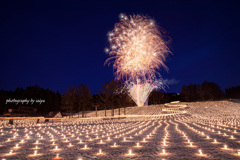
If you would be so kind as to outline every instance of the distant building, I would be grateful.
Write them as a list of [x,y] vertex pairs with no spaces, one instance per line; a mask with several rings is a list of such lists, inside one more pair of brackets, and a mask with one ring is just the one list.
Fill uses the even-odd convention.
[[47,118],[62,118],[63,117],[61,112],[60,111],[57,111],[53,112],[48,112],[50,113],[46,116],[44,117]]
[[13,117],[19,116],[23,117],[24,116],[36,116],[37,110],[37,108],[31,107],[21,106],[17,106],[19,107],[9,107],[7,111],[7,112],[4,113],[5,116],[15,116]]

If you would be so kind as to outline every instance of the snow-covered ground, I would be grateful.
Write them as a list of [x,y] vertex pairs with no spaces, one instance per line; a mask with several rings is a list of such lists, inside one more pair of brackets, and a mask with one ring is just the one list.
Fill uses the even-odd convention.
[[[36,120],[19,120],[13,125],[7,124],[7,121],[0,121],[0,155],[1,159],[71,159],[75,160],[82,159],[101,159],[105,160],[130,159],[137,159],[141,160],[150,159],[156,160],[157,159],[191,159],[240,159],[240,103],[236,103],[227,101],[213,101],[215,102],[170,103],[165,105],[155,106],[136,107],[128,108],[128,114],[133,115],[123,119],[113,119],[109,120],[97,119],[76,119],[64,120],[60,122],[36,124]],[[100,115],[105,114],[102,110],[99,114]],[[94,112],[89,114],[94,116]]]

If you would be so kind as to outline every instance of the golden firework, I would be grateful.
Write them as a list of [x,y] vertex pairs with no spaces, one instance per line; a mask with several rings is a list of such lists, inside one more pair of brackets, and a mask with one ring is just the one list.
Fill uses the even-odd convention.
[[108,38],[110,43],[110,47],[104,50],[109,54],[110,58],[107,59],[105,63],[109,64],[113,63],[113,67],[115,71],[115,75],[116,79],[124,79],[134,81],[140,79],[143,81],[155,78],[156,73],[159,74],[158,70],[162,67],[168,69],[164,63],[168,54],[170,51],[164,40],[163,35],[160,31],[159,27],[155,24],[153,20],[149,19],[144,16],[139,15],[127,16],[121,13],[120,18],[120,22],[116,23],[114,27],[113,31],[108,34]]

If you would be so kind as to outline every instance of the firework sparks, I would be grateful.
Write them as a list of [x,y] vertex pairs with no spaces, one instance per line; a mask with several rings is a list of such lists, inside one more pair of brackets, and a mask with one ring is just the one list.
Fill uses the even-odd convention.
[[150,94],[154,89],[158,89],[163,87],[163,84],[161,80],[156,81],[152,82],[148,80],[143,83],[140,82],[140,80],[138,80],[137,83],[131,82],[126,82],[125,84],[125,88],[127,88],[128,92],[129,95],[132,99],[137,105],[138,106],[142,106],[147,105],[148,101],[148,98]]
[[105,63],[109,64],[113,63],[113,67],[115,71],[115,75],[116,79],[126,79],[125,88],[127,88],[130,96],[138,106],[142,106],[146,104],[149,95],[153,89],[156,89],[162,86],[162,83],[156,83],[156,76],[161,74],[157,71],[162,67],[168,69],[164,63],[168,54],[171,53],[169,49],[164,40],[163,35],[160,31],[158,26],[154,22],[154,21],[143,16],[138,15],[128,16],[120,13],[120,22],[116,23],[113,31],[108,33],[108,39],[110,44],[110,48],[105,48],[105,51],[109,54],[110,58],[107,59]]
[[120,22],[116,23],[113,31],[108,34],[108,38],[110,43],[110,48],[106,48],[105,51],[109,53],[110,58],[105,63],[112,63],[115,70],[115,75],[117,79],[123,79],[137,81],[137,79],[145,80],[154,78],[156,73],[160,74],[156,71],[161,67],[167,68],[164,62],[168,53],[170,53],[170,51],[163,39],[163,35],[159,30],[157,25],[151,20],[143,16],[137,15],[130,16],[128,17],[121,13],[120,18]]

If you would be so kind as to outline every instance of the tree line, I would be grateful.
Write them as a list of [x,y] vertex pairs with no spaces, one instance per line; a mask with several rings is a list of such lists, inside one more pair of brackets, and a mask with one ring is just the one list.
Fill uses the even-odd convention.
[[82,85],[69,87],[62,96],[61,103],[61,110],[66,113],[72,114],[81,112],[83,114],[77,116],[81,117],[85,117],[86,115],[86,111],[91,110],[105,110],[105,117],[106,115],[106,110],[112,110],[112,116],[114,116],[114,109],[118,108],[119,109],[122,107],[134,106],[134,103],[127,94],[126,92],[122,91],[123,87],[123,82],[119,81],[112,80],[108,83],[104,83],[103,85],[97,93],[96,95],[93,95],[87,85]]
[[204,101],[211,100],[211,101],[215,100],[219,100],[229,98],[240,98],[240,86],[225,89],[225,93],[222,91],[220,87],[216,84],[217,83],[204,81],[201,85],[197,84],[190,84],[187,86],[184,85],[182,88],[181,93],[180,100],[183,101]]
[[221,89],[216,83],[212,82],[206,82],[206,81],[201,84],[203,85],[195,84],[190,84],[187,86],[184,85],[182,88],[181,93],[181,100],[184,101],[193,101],[210,100],[217,100],[222,99],[225,97],[224,93]]
[[[40,86],[35,85],[35,86],[26,87],[25,89],[22,88],[18,88],[14,91],[10,91],[0,90],[0,115],[4,113],[4,112],[8,112],[8,109],[15,109],[22,106],[36,108],[38,114],[44,113],[48,113],[50,111],[55,111],[60,110],[61,94],[58,92],[54,92],[48,89],[44,89],[39,87]],[[31,99],[35,101],[34,103],[28,102],[30,103],[22,102],[17,103],[15,102],[10,102],[6,104],[7,99],[8,100],[15,100],[13,99],[18,100],[31,100]],[[45,100],[45,102],[41,103],[42,104],[36,102],[36,100]]]
[[[62,95],[58,92],[54,92],[48,89],[43,89],[36,85],[25,88],[27,89],[18,88],[14,91],[10,91],[0,90],[0,114],[7,112],[9,108],[24,106],[30,107],[37,108],[38,115],[43,115],[48,113],[51,111],[61,111],[64,113],[68,113],[69,116],[78,113],[78,117],[86,117],[86,111],[92,110],[105,110],[105,116],[106,114],[106,110],[112,110],[112,116],[114,116],[114,109],[119,109],[120,114],[120,108],[124,108],[125,112],[125,107],[134,106],[136,105],[129,96],[124,88],[124,83],[121,81],[110,80],[112,81],[104,83],[97,93],[98,94],[93,95],[90,90],[88,86],[82,84],[78,86],[74,85],[66,89],[66,90]],[[157,90],[152,91],[149,97],[148,101],[148,105],[166,103],[177,100],[184,101],[196,101],[213,100],[217,100],[227,98],[240,98],[240,86],[225,89],[225,94],[221,89],[216,83],[212,82],[208,82],[204,81],[201,85],[197,84],[191,84],[183,86],[180,94],[171,93],[167,93]],[[46,101],[42,104],[36,103],[32,103],[27,104],[17,103],[19,104],[10,103],[6,104],[6,99],[42,99]]]
[[229,98],[236,98],[234,99],[240,98],[240,86],[236,86],[234,87],[230,87],[232,88],[225,89],[226,97]]

